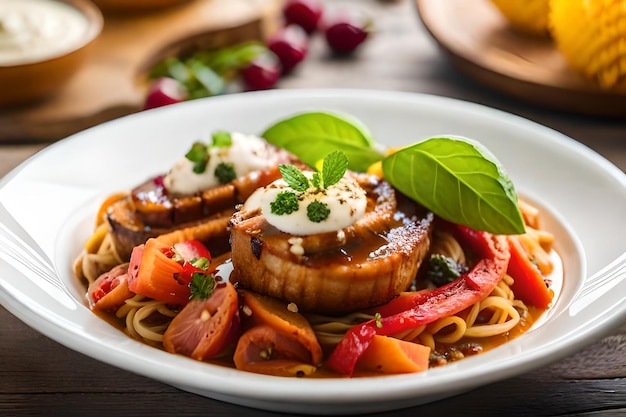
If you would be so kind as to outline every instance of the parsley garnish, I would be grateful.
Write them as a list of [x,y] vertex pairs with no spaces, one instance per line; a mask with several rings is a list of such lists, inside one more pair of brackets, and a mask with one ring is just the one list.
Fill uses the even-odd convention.
[[270,203],[271,212],[278,215],[291,214],[299,209],[298,199],[297,195],[293,192],[289,191],[283,191],[279,193],[274,201]]
[[[203,173],[206,169],[210,155],[208,150],[212,147],[217,148],[225,148],[232,145],[232,138],[230,133],[226,131],[217,131],[212,134],[212,144],[207,146],[207,145],[201,142],[194,142],[190,150],[184,155],[187,159],[194,163],[193,168],[193,172],[197,174]],[[222,174],[220,170],[220,175],[214,173],[223,184],[232,181],[236,177],[226,181],[222,181]],[[219,168],[219,165],[216,170]]]
[[205,300],[209,298],[213,293],[216,285],[215,278],[212,274],[208,275],[200,272],[193,272],[192,279],[189,285],[190,291],[190,300]]
[[212,134],[212,146],[221,148],[228,147],[232,145],[232,138],[230,133],[226,131],[220,130],[222,131],[217,131]]
[[318,223],[328,218],[330,211],[327,204],[324,203],[317,200],[312,201],[307,207],[307,217],[313,222]]
[[215,169],[214,174],[221,184],[226,184],[232,181],[236,178],[236,174],[235,169],[233,163],[228,163],[220,162]]
[[199,174],[205,171],[209,156],[207,147],[203,143],[199,142],[194,142],[191,149],[186,153],[185,157],[189,160],[194,163],[193,168],[193,172]]
[[[321,171],[315,172],[310,180],[300,169],[293,165],[287,164],[282,164],[278,166],[280,172],[287,185],[297,192],[302,193],[308,190],[311,186],[320,191],[337,183],[344,177],[348,164],[348,159],[345,154],[339,151],[334,151],[327,155],[323,161]],[[270,203],[271,213],[279,215],[290,214],[298,210],[298,196],[295,192],[285,191],[278,194],[275,200]],[[330,210],[327,204],[317,200],[315,200],[307,206],[307,216],[310,221],[317,223],[327,219],[330,214]]]

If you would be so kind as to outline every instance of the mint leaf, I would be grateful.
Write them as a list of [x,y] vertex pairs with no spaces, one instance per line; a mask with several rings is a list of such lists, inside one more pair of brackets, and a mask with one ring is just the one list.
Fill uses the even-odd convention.
[[212,136],[212,146],[220,148],[224,148],[232,146],[232,138],[230,133],[226,131],[221,130],[213,133]]
[[269,127],[261,136],[271,143],[289,151],[298,157],[309,166],[314,167],[317,162],[333,151],[343,151],[348,158],[349,162],[348,168],[355,171],[366,171],[371,164],[382,159],[383,155],[374,148],[375,143],[368,129],[358,120],[351,116],[334,114],[327,112],[310,112],[295,115],[282,120]]
[[344,153],[339,151],[334,151],[326,156],[324,159],[322,169],[322,177],[323,187],[327,188],[339,182],[345,174],[348,164],[348,159]]
[[525,227],[519,208],[513,184],[494,155],[478,142],[463,137],[434,137],[402,149],[395,153],[384,158],[382,162],[384,178],[401,192],[419,203],[446,220],[496,234],[524,234]]
[[194,163],[193,172],[198,174],[205,171],[207,162],[209,157],[207,147],[203,143],[199,142],[193,142],[191,149],[184,155],[187,159]]
[[290,214],[299,210],[299,204],[297,195],[293,192],[289,191],[283,191],[279,193],[274,201],[270,203],[270,208],[272,213],[278,215]]
[[310,221],[317,223],[327,219],[330,213],[330,209],[329,209],[327,204],[317,200],[312,201],[307,207],[307,216]]
[[287,164],[280,164],[278,168],[283,178],[288,185],[293,189],[300,192],[304,192],[309,188],[310,184],[308,179],[301,170],[293,165]]

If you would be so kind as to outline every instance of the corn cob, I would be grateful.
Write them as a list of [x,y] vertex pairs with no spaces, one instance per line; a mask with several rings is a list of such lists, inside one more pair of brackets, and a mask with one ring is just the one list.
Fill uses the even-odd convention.
[[626,92],[626,0],[551,0],[550,29],[556,46],[572,68],[605,89],[617,90]]

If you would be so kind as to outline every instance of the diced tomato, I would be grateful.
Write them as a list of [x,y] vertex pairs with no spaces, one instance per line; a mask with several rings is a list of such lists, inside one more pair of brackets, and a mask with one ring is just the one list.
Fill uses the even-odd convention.
[[206,299],[194,299],[185,306],[172,321],[163,336],[163,345],[167,352],[181,354],[200,361],[216,357],[235,342],[239,334],[240,323],[238,294],[232,283],[227,282],[218,285],[210,297]]
[[125,300],[134,296],[134,293],[129,290],[128,285],[128,262],[117,266],[105,273],[101,275],[88,287],[87,296],[91,310],[110,310],[115,309],[124,304]]
[[144,244],[134,248],[131,254],[129,269],[129,280],[128,284],[131,291],[166,303],[183,305],[188,303],[190,295],[189,285],[195,272],[209,273],[210,271],[198,267],[191,261],[203,258],[210,260],[210,252],[198,241],[187,241],[178,243],[171,247],[151,238]]

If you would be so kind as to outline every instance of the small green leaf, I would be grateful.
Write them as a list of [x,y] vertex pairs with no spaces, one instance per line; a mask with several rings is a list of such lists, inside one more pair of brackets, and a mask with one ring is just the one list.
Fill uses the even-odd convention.
[[190,300],[204,300],[209,298],[213,294],[216,284],[214,275],[209,275],[199,272],[194,272],[192,275],[192,279],[189,285],[190,291]]
[[288,185],[293,189],[300,192],[304,192],[309,188],[310,184],[308,179],[301,170],[293,165],[287,164],[280,164],[278,168],[283,178]]
[[222,148],[230,147],[232,144],[232,138],[230,133],[226,131],[221,130],[213,133],[212,136],[212,146]]
[[314,167],[317,162],[333,151],[342,151],[347,155],[349,162],[348,168],[357,171],[364,171],[373,163],[383,158],[382,154],[374,148],[375,143],[368,129],[358,120],[351,116],[334,114],[327,112],[309,112],[295,115],[282,120],[269,127],[261,136],[268,141],[293,153],[309,166]]
[[297,195],[293,192],[289,191],[283,191],[279,193],[274,201],[270,203],[270,208],[272,213],[278,215],[290,214],[299,210],[299,204]]
[[205,271],[207,270],[211,263],[211,262],[208,258],[204,257],[199,257],[201,258],[195,258],[190,260],[189,263],[195,267],[201,269]]
[[214,174],[221,184],[226,184],[236,179],[236,174],[235,169],[233,163],[226,163],[222,162],[217,165],[215,169]]
[[307,207],[307,216],[310,221],[317,223],[327,219],[330,214],[330,210],[327,204],[324,203],[317,200],[313,200]]
[[[348,159],[344,153],[339,151],[333,151],[325,157],[322,167],[322,177],[323,187],[327,188],[339,182],[345,174],[348,164]],[[321,188],[318,185],[317,188]]]
[[525,229],[513,184],[494,155],[479,143],[466,138],[456,137],[434,137],[405,148],[383,159],[382,164],[385,179],[400,191],[446,220],[496,234],[517,234],[524,233]]
[[185,155],[187,159],[194,163],[193,172],[197,173],[201,173],[205,171],[208,158],[208,151],[206,147],[203,143],[199,142],[194,142],[191,148]]

